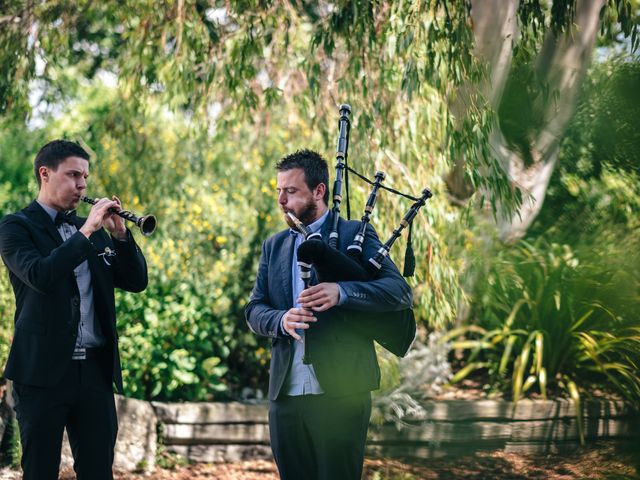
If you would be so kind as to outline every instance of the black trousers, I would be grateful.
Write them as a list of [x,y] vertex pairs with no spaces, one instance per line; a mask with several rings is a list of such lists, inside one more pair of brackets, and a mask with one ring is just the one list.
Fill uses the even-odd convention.
[[117,421],[114,397],[111,381],[107,374],[108,355],[82,360],[72,360],[68,370],[60,384],[50,389],[14,383],[15,410],[19,426],[22,445],[23,480],[58,480],[63,432],[66,427],[74,459],[74,468],[78,480],[113,480],[112,467],[117,430]]
[[332,398],[324,395],[284,396],[270,403],[269,414],[269,421],[271,444],[281,480],[359,480],[362,474],[366,436],[371,412],[371,400],[370,391],[338,398]]

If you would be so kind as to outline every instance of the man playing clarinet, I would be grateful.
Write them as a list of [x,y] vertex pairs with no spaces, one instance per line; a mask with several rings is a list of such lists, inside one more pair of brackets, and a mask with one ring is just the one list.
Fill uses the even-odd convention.
[[[365,443],[371,410],[371,391],[379,387],[380,373],[372,337],[367,334],[367,320],[374,315],[411,308],[412,291],[390,259],[385,258],[378,274],[371,281],[316,282],[312,271],[310,287],[305,289],[298,266],[297,249],[304,239],[299,229],[289,228],[264,241],[254,289],[245,311],[248,324],[253,332],[273,339],[269,389],[269,421],[271,445],[282,480],[355,480],[361,478]],[[328,209],[328,165],[317,152],[302,150],[282,158],[276,165],[278,202],[286,222],[294,228],[289,213],[303,223],[310,234],[319,232],[326,243],[332,234],[332,215],[337,214]],[[337,223],[338,250],[345,252],[359,230],[359,222],[340,219]],[[362,249],[363,259],[374,257],[381,244],[373,229],[368,227]]]
[[145,260],[123,220],[110,209],[120,210],[120,200],[103,198],[97,201],[86,219],[75,216],[74,211],[86,189],[89,170],[89,154],[76,143],[58,139],[45,145],[36,156],[34,168],[39,190],[38,198],[21,211],[4,217],[0,223],[0,253],[7,268],[16,299],[15,331],[4,375],[13,381],[13,392],[22,445],[22,466],[25,480],[54,480],[58,478],[63,433],[66,427],[74,459],[74,467],[78,480],[111,480],[117,425],[113,385],[122,392],[122,384],[115,319],[114,286],[134,293],[144,290],[147,284],[147,269]]

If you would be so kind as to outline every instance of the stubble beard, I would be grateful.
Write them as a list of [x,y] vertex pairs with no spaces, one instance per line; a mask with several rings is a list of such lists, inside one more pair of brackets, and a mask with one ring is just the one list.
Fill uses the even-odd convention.
[[304,225],[308,226],[315,221],[318,208],[315,202],[311,198],[302,208],[298,213],[290,209],[284,210],[284,217],[285,221],[290,228],[296,229],[295,224],[287,214],[289,212],[293,213]]

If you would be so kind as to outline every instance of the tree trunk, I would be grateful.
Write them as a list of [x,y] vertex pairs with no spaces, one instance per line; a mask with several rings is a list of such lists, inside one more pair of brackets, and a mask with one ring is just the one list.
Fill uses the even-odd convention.
[[[456,128],[462,128],[462,122],[469,108],[480,94],[489,104],[490,108],[497,110],[510,71],[514,45],[518,32],[517,11],[519,0],[472,0],[471,17],[475,41],[474,55],[486,63],[487,73],[483,81],[478,84],[467,83],[462,86],[449,104],[449,108],[455,120]],[[473,195],[474,189],[465,177],[465,170],[464,159],[460,158],[455,161],[454,167],[445,179],[449,191],[455,203],[464,203]]]
[[[606,0],[578,0],[576,4],[576,14],[574,23],[561,37],[556,37],[553,32],[549,32],[539,53],[536,67],[548,84],[554,94],[546,106],[543,126],[531,142],[531,156],[534,161],[532,165],[526,166],[521,155],[516,154],[512,149],[501,161],[506,172],[523,194],[523,204],[518,213],[506,220],[500,217],[498,222],[501,239],[506,242],[511,243],[523,237],[541,210],[550,179],[557,162],[560,144],[572,116],[583,81],[592,56],[600,22],[599,13]],[[490,139],[494,151],[504,152],[504,138],[497,132]]]
[[[547,85],[551,94],[543,109],[544,114],[542,125],[529,141],[531,162],[525,162],[522,153],[507,144],[498,124],[494,125],[489,140],[491,150],[513,184],[522,193],[523,203],[518,212],[510,217],[498,214],[498,226],[501,239],[509,244],[523,237],[541,209],[549,182],[558,158],[560,144],[574,110],[578,94],[590,62],[600,22],[599,13],[606,0],[577,0],[574,23],[559,37],[549,30],[537,58],[536,66],[539,76]],[[518,3],[512,0],[507,4],[498,1],[472,0],[472,14],[476,43],[475,54],[487,63],[490,73],[487,81],[475,87],[487,100],[494,110],[498,109],[511,63],[512,46],[517,29],[515,9]],[[465,200],[465,193],[473,190],[463,179],[463,165],[457,163],[447,178],[447,184],[453,196]],[[452,110],[455,115],[461,109],[455,104]],[[466,92],[462,98],[470,98]]]

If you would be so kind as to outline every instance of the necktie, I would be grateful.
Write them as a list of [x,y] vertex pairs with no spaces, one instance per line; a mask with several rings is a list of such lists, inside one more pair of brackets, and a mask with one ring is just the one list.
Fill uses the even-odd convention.
[[54,223],[56,227],[60,226],[63,223],[67,223],[71,225],[75,225],[76,214],[75,210],[67,212],[58,212],[54,220]]

